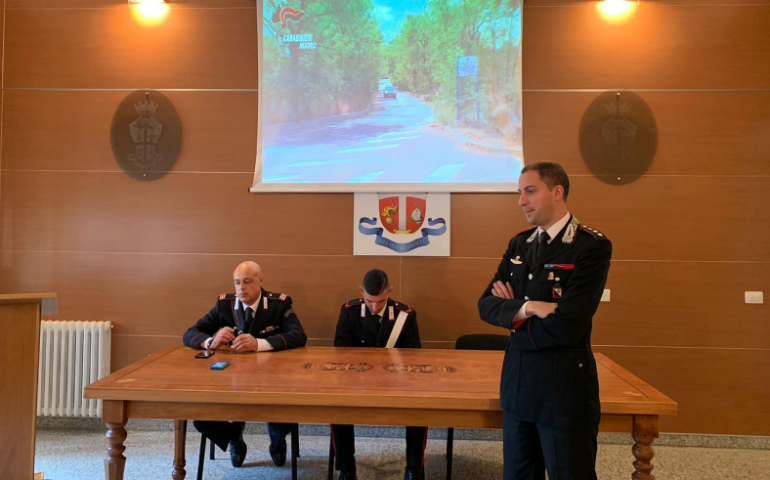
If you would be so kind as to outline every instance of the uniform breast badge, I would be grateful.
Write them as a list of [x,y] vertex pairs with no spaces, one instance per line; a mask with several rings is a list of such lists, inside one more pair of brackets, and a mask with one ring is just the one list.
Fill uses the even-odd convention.
[[556,299],[560,299],[563,298],[563,289],[560,284],[560,280],[558,276],[557,278],[556,276],[555,281],[556,282],[552,288],[552,298]]
[[520,265],[523,263],[520,259],[521,257],[517,255],[515,258],[510,260],[512,264],[516,265]]

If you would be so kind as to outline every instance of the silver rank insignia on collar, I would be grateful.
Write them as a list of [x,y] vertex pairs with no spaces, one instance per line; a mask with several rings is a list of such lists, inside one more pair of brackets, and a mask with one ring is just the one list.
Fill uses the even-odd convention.
[[573,244],[577,230],[580,225],[580,221],[574,215],[571,221],[568,225],[566,229],[562,238],[562,242],[566,244]]

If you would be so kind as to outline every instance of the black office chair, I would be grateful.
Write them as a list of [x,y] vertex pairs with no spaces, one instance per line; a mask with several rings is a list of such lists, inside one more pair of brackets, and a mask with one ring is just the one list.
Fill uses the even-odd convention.
[[[509,337],[505,335],[489,334],[470,334],[459,337],[456,341],[454,349],[461,350],[494,350],[505,351]],[[447,432],[447,467],[446,480],[451,480],[452,472],[453,442],[454,428],[450,427]]]
[[[297,480],[297,459],[300,455],[299,450],[299,436],[298,425],[295,424],[290,433],[291,437],[291,451],[292,473],[292,480]],[[203,480],[203,470],[206,452],[206,447],[207,437],[202,434],[200,448],[198,466],[197,480]],[[215,458],[215,443],[211,441],[209,459],[214,460]]]

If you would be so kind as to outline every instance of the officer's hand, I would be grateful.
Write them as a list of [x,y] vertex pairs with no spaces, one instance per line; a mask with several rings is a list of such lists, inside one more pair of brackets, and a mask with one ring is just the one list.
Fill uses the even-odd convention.
[[499,298],[510,299],[514,299],[514,293],[511,284],[507,281],[504,285],[502,281],[497,281],[493,284],[491,294]]
[[526,315],[529,317],[536,316],[540,318],[545,318],[550,315],[554,313],[557,307],[557,303],[553,303],[538,301],[531,301],[527,303],[526,311]]
[[221,345],[225,344],[231,341],[235,338],[232,327],[223,327],[217,332],[212,341],[209,348],[213,350],[217,348]]
[[234,339],[232,344],[234,349],[239,352],[252,352],[257,351],[258,347],[258,342],[251,334],[243,333]]

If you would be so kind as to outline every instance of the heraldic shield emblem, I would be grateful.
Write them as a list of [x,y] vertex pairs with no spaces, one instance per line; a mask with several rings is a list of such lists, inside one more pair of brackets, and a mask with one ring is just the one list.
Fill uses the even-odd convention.
[[658,139],[658,131],[654,114],[642,97],[631,91],[607,91],[598,96],[585,111],[580,128],[579,144],[582,157],[590,170],[599,180],[612,185],[622,185],[630,183],[641,177],[651,166],[657,151]]
[[[396,253],[406,254],[419,249],[423,255],[434,256],[449,256],[449,248],[447,220],[449,213],[449,194],[431,194],[432,216],[427,216],[428,192],[424,193],[399,193],[357,194],[354,208],[358,233],[364,237],[373,237],[374,248],[370,248],[354,233],[354,254],[375,255]],[[431,245],[431,236],[435,241]]]
[[379,194],[379,213],[381,223],[386,230],[393,234],[413,234],[421,227],[425,219],[427,205],[426,200],[427,194],[400,195],[392,194]]
[[154,180],[161,177],[173,166],[181,147],[181,121],[175,108],[169,99],[159,92],[151,90],[139,90],[129,94],[119,105],[114,115],[111,130],[111,146],[116,160],[125,173],[138,180]]

